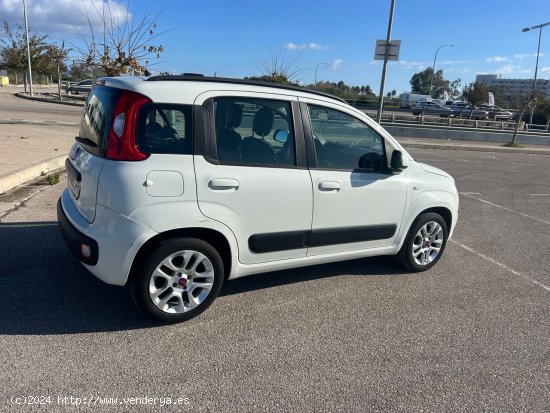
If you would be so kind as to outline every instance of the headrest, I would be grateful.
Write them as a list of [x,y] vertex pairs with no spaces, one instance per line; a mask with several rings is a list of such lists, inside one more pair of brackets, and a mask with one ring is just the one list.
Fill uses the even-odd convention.
[[260,136],[264,137],[269,134],[273,126],[274,120],[274,115],[272,110],[265,108],[260,108],[256,113],[253,120],[253,131]]
[[234,104],[227,108],[225,115],[225,128],[230,129],[236,128],[241,125],[243,111],[242,106]]

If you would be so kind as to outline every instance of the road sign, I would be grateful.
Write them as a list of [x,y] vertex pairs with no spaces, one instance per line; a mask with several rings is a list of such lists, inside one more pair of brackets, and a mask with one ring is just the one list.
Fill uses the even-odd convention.
[[376,43],[375,55],[374,60],[385,60],[386,50],[387,47],[387,61],[395,61],[399,60],[399,56],[400,46],[401,40],[391,40],[387,45],[386,40],[377,40]]

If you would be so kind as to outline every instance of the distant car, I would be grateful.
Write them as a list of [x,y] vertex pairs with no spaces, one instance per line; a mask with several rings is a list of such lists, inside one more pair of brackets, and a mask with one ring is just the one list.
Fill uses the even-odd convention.
[[84,93],[88,94],[91,90],[93,85],[92,80],[93,79],[87,79],[82,81],[75,84],[69,86],[67,92],[75,94]]
[[70,87],[76,85],[77,83],[78,82],[68,81],[63,81],[62,89],[66,92],[68,92]]
[[421,115],[419,114],[447,117],[453,116],[452,110],[450,108],[444,107],[435,102],[429,101],[422,101],[415,104],[411,107],[413,115]]
[[487,111],[488,113],[489,118],[496,120],[511,120],[513,117],[513,113],[509,111],[507,111],[497,106],[493,105],[480,105],[479,109]]
[[473,106],[470,103],[462,101],[464,102],[455,102],[452,107],[452,112],[455,117],[469,118],[478,120],[487,119],[489,115],[489,111],[478,109],[477,107]]

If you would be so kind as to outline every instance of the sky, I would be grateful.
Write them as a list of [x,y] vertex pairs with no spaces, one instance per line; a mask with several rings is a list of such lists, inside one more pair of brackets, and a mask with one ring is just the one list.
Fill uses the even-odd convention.
[[[201,73],[226,77],[243,77],[263,74],[262,67],[276,57],[292,64],[292,69],[297,72],[295,80],[307,84],[314,82],[316,69],[318,81],[343,81],[349,85],[369,85],[378,93],[383,62],[374,60],[375,42],[386,38],[391,0],[289,0],[267,1],[253,0],[130,0],[126,1],[108,0],[112,9],[122,16],[130,15],[138,19],[146,13],[158,14],[157,31],[167,31],[155,40],[154,44],[162,44],[165,49],[160,62],[151,68],[157,71]],[[443,70],[444,77],[450,80],[461,79],[463,85],[474,81],[476,74],[499,74],[506,78],[534,78],[539,29],[522,32],[522,28],[550,22],[550,0],[396,0],[391,40],[402,40],[399,60],[388,64],[385,92],[395,89],[398,93],[410,91],[410,79],[413,74],[432,65],[435,52],[440,45],[453,44],[439,50],[435,68]],[[42,34],[48,34],[50,40],[78,45],[80,41],[77,31],[87,33],[85,9],[94,17],[93,7],[101,10],[103,0],[27,0],[29,27]],[[0,0],[0,20],[11,24],[23,22],[22,0]],[[538,78],[550,79],[550,25],[543,29],[538,70]],[[102,25],[98,18],[92,18],[98,34]]]

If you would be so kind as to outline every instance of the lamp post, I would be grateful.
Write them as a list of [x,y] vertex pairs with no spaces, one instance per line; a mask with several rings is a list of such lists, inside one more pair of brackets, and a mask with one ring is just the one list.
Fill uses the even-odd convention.
[[433,88],[433,82],[435,74],[435,65],[437,57],[437,55],[440,49],[444,47],[451,47],[455,46],[451,44],[447,44],[445,45],[441,45],[437,48],[434,56],[434,60],[432,68],[432,74],[430,84],[429,94],[431,97],[432,86]]
[[[533,86],[533,94],[536,90],[536,87],[538,68],[540,49],[542,30],[543,27],[550,25],[550,22],[530,27],[523,28],[521,32],[527,32],[534,29],[539,29],[539,32],[538,45],[536,63],[534,79]],[[530,116],[530,122],[528,123],[532,124],[534,109],[532,106]]]
[[326,66],[330,64],[330,62],[321,62],[316,65],[315,70],[314,84],[316,87],[317,83],[317,74],[318,68],[320,65],[324,65]]
[[23,0],[24,13],[25,27],[26,43],[27,49],[28,71],[30,90],[30,95],[32,98],[33,94],[32,76],[31,67],[31,61],[29,43],[28,25],[27,18],[26,2]]

